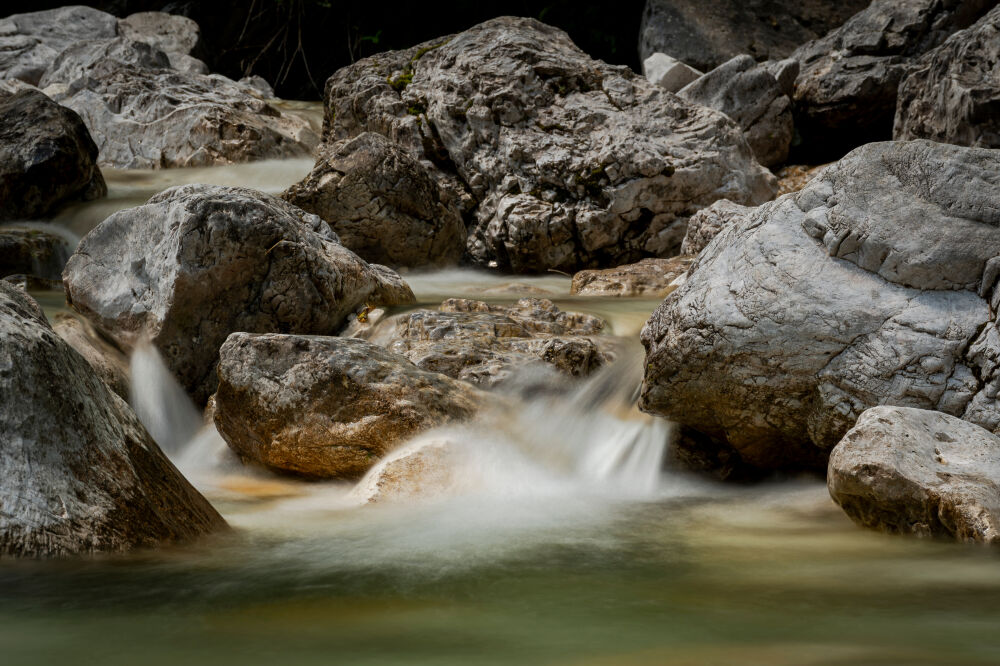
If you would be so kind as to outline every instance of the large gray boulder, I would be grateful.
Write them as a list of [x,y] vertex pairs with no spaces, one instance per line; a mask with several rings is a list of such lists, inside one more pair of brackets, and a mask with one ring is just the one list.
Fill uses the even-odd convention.
[[306,211],[317,214],[330,224],[344,245],[366,260],[396,267],[446,266],[456,264],[465,251],[466,229],[458,208],[447,192],[409,152],[378,134],[367,132],[356,137],[324,147],[311,173],[284,193],[283,198]]
[[[791,100],[768,67],[757,64],[750,55],[741,55],[733,58],[680,89],[678,95],[693,102],[721,111],[737,122],[743,130],[758,162],[769,167],[780,165],[786,161],[794,134]],[[784,70],[794,78],[793,68]]]
[[843,2],[824,0],[716,0],[709,2],[694,0],[647,0],[640,30],[639,56],[642,61],[657,52],[666,53],[702,71],[708,71],[741,54],[749,54],[759,61],[784,59],[799,46],[836,28],[854,14],[867,6],[870,0],[847,0]]
[[830,495],[853,520],[863,526],[889,532],[954,538],[958,540],[1000,544],[1000,438],[980,427],[939,412],[897,407],[875,407],[864,412],[831,454],[827,479]]
[[994,148],[1000,147],[1000,71],[997,64],[1000,59],[1000,6],[992,10],[971,27],[954,34],[940,46],[924,55],[913,64],[899,88],[894,127],[894,138],[900,140],[922,138],[961,145]]
[[69,6],[56,9],[12,15],[0,21],[0,79],[18,79],[35,86],[52,62],[63,49],[79,41],[108,39],[116,36],[118,32],[118,20],[110,14],[89,7],[79,6]]
[[397,304],[414,299],[409,287],[391,270],[367,263],[342,246],[325,222],[275,197],[244,188],[198,185],[168,188],[139,207],[114,213],[84,238],[66,266],[64,277],[68,302],[122,349],[130,349],[147,335],[158,348],[170,370],[201,405],[215,389],[218,349],[233,331],[333,334],[342,326],[347,315],[367,303]]
[[404,358],[366,341],[346,338],[291,335],[233,333],[222,347],[219,368],[219,390],[215,397],[215,422],[221,435],[242,458],[278,471],[317,478],[359,478],[386,454],[414,435],[439,425],[467,420],[485,403],[484,396],[472,386],[437,373],[421,370]]
[[641,335],[648,352],[642,408],[672,418],[735,449],[746,462],[761,468],[822,468],[831,449],[865,409],[881,404],[939,410],[996,431],[1000,423],[997,395],[1000,384],[1000,341],[994,317],[1000,296],[994,285],[1000,270],[1000,213],[993,203],[1000,195],[1000,151],[956,147],[927,141],[872,143],[856,150],[815,177],[803,190],[756,208],[726,227],[699,256],[685,284],[667,298],[650,319]]
[[797,125],[806,147],[821,155],[832,152],[838,156],[854,146],[891,137],[899,83],[915,59],[942,43],[954,32],[970,25],[996,4],[996,0],[874,0],[871,5],[854,16],[837,30],[796,50],[793,57],[802,63],[794,98],[797,111]]
[[552,268],[569,271],[676,254],[688,216],[721,197],[757,205],[773,196],[774,178],[754,160],[739,128],[727,116],[669,94],[624,67],[614,67],[588,57],[561,31],[531,19],[503,17],[487,21],[464,32],[405,50],[378,54],[338,71],[327,81],[324,138],[330,143],[373,130],[408,149],[443,181],[470,195],[474,211],[467,251],[475,262],[518,272],[542,271]]
[[226,527],[223,519],[168,461],[125,402],[111,392],[85,360],[53,332],[37,304],[20,290],[0,280],[0,460],[0,557],[45,557],[122,551],[188,540]]
[[50,215],[69,202],[76,200],[91,200],[104,196],[108,189],[97,165],[98,149],[80,118],[74,111],[57,104],[40,92],[26,90],[10,95],[0,94],[0,221],[42,217]]
[[83,119],[100,149],[100,164],[117,168],[158,168],[207,166],[276,158],[299,157],[311,154],[320,140],[305,119],[281,111],[267,102],[256,90],[221,76],[186,73],[172,68],[167,54],[146,43],[121,38],[80,42],[62,51],[39,83],[54,100],[78,112]]
[[191,55],[200,41],[200,28],[196,22],[184,16],[155,11],[149,11],[132,14],[118,22],[119,34],[129,40],[146,43],[165,53],[168,57],[171,67],[180,71],[201,74],[209,74],[208,65]]

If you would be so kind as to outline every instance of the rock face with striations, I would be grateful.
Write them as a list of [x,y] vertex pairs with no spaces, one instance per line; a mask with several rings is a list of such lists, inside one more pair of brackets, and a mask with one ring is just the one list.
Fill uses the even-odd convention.
[[146,43],[121,38],[80,42],[60,53],[40,83],[56,101],[80,113],[100,149],[101,164],[117,168],[158,168],[206,166],[273,158],[309,156],[320,140],[304,119],[282,112],[270,104],[254,89],[221,76],[186,73],[172,68],[167,54]]
[[815,177],[803,190],[751,210],[730,225],[701,253],[685,284],[664,301],[641,332],[648,359],[641,406],[732,446],[746,462],[763,469],[822,468],[831,449],[865,409],[881,404],[939,410],[995,431],[1000,427],[1000,339],[994,318],[1000,294],[994,287],[1000,271],[1000,213],[993,203],[1000,195],[1000,151],[965,148],[923,141],[870,144],[856,150]]
[[1000,544],[1000,438],[977,426],[939,412],[897,407],[875,407],[864,412],[831,454],[827,481],[831,496],[852,519],[863,526],[889,532],[954,538],[958,540]]
[[644,60],[654,53],[662,52],[706,72],[741,54],[749,54],[759,61],[783,59],[799,46],[836,28],[853,15],[867,6],[870,0],[847,0],[843,3],[824,0],[716,0],[708,3],[697,0],[647,0],[640,31],[639,59]]
[[784,163],[787,158],[794,134],[791,100],[769,69],[756,63],[750,55],[742,55],[733,58],[680,89],[678,95],[693,102],[721,111],[737,122],[743,130],[756,158],[761,164],[770,167]]
[[81,40],[97,40],[114,38],[118,32],[118,20],[110,14],[92,8],[80,6],[70,6],[50,10],[12,15],[0,20],[0,79],[18,79],[36,86],[45,71],[60,52],[67,47]]
[[56,103],[38,91],[26,90],[9,96],[0,94],[0,221],[42,217],[53,213],[65,204],[75,200],[91,200],[104,196],[107,191],[105,182],[97,165],[98,149],[80,118],[75,112]]
[[387,268],[368,264],[342,246],[324,221],[277,198],[244,188],[198,185],[170,188],[150,199],[145,205],[113,214],[85,237],[67,264],[64,275],[68,302],[123,349],[130,349],[144,336],[150,336],[171,371],[201,405],[215,389],[218,348],[233,331],[334,334],[349,314],[366,303],[397,304],[413,300],[412,292],[399,276]]
[[407,148],[444,183],[470,195],[473,219],[467,249],[473,261],[517,272],[534,272],[554,268],[568,271],[677,253],[687,217],[721,197],[754,204],[768,200],[774,193],[775,179],[755,161],[739,129],[727,116],[670,95],[624,67],[613,67],[587,57],[560,31],[530,19],[504,17],[488,21],[464,32],[406,50],[379,54],[338,71],[327,82],[324,139],[333,143],[372,130]]
[[915,62],[900,86],[894,128],[894,138],[900,140],[925,138],[948,143],[989,148],[1000,148],[1000,70],[1000,7],[996,7],[971,27],[954,34],[940,46],[926,54]]
[[798,127],[808,148],[820,154],[839,152],[870,141],[889,139],[892,134],[898,87],[907,70],[918,57],[942,43],[953,33],[972,24],[995,4],[995,0],[874,0],[869,7],[855,15],[841,27],[822,38],[801,47],[792,56],[802,64],[796,84],[795,99]]
[[467,384],[419,368],[402,357],[362,340],[332,337],[235,333],[222,345],[219,369],[219,390],[215,397],[215,423],[226,442],[243,458],[279,471],[319,478],[359,478],[382,457],[405,440],[433,427],[470,418],[485,403],[483,394]]
[[466,229],[458,208],[446,191],[410,153],[378,134],[367,132],[353,138],[324,147],[313,170],[304,180],[288,189],[282,196],[291,203],[326,220],[337,234],[344,245],[366,260],[396,267],[444,266],[456,264],[465,251]]
[[226,527],[224,520],[169,462],[125,402],[111,392],[84,359],[52,331],[37,304],[20,290],[0,280],[0,422],[0,557],[46,557],[122,551],[191,539]]
[[614,339],[598,336],[605,324],[603,320],[587,314],[563,312],[547,299],[523,298],[513,305],[493,305],[481,301],[453,298],[445,301],[438,310],[417,310],[387,321],[372,340],[405,357],[423,369],[438,372],[488,388],[495,388],[527,371],[546,382],[557,383],[561,378],[587,376],[613,358]]

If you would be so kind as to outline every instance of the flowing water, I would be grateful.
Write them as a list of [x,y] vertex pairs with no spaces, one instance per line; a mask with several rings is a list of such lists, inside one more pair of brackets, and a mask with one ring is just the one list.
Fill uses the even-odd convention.
[[[510,395],[480,421],[423,435],[416,443],[451,442],[454,488],[408,501],[364,503],[364,484],[309,483],[284,479],[241,465],[177,387],[153,348],[140,347],[132,357],[133,405],[164,450],[236,529],[187,546],[121,556],[62,562],[0,562],[0,663],[5,664],[508,664],[1000,664],[1000,555],[983,548],[886,536],[857,529],[830,500],[821,479],[793,479],[748,487],[716,484],[662,469],[670,424],[639,413],[633,405],[643,364],[636,334],[657,302],[638,299],[585,299],[569,297],[569,279],[558,274],[515,278],[459,269],[405,276],[422,304],[433,305],[452,295],[501,302],[529,294],[551,298],[562,308],[600,315],[626,343],[617,362],[563,394]],[[57,221],[82,235],[112,210],[137,203],[168,185],[197,181],[244,184],[275,193],[302,176],[310,164],[287,162],[212,169],[109,173],[110,199],[69,210]],[[64,308],[60,293],[37,293],[48,313]]]

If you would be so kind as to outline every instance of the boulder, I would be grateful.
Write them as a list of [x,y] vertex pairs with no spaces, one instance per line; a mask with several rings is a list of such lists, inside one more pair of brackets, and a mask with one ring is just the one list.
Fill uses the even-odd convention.
[[53,331],[87,361],[98,375],[115,394],[128,402],[130,394],[130,369],[128,357],[120,350],[101,336],[87,320],[69,313],[59,312],[54,315]]
[[38,91],[25,90],[14,94],[0,97],[0,221],[44,217],[52,214],[65,204],[75,200],[92,200],[106,195],[106,184],[97,165],[98,149],[80,118],[75,112],[57,104]]
[[373,334],[372,340],[407,358],[421,368],[443,374],[488,388],[494,388],[527,371],[540,375],[544,381],[557,381],[562,378],[587,376],[614,356],[614,340],[597,337],[604,327],[604,321],[591,315],[562,312],[549,299],[522,298],[514,306],[494,305],[479,301],[454,298],[445,301],[438,310],[417,310],[388,321]]
[[831,496],[855,522],[865,527],[896,533],[949,537],[957,540],[1000,544],[1000,438],[980,427],[940,412],[898,407],[874,407],[863,412],[857,422],[831,453],[827,481]]
[[482,394],[473,387],[440,374],[422,370],[404,358],[365,341],[347,338],[293,335],[233,333],[220,350],[219,389],[215,397],[215,423],[226,442],[241,457],[274,470],[316,478],[359,478],[392,449],[415,435],[436,426],[468,419],[484,404]]
[[18,289],[0,280],[0,392],[4,397],[0,404],[0,503],[0,557],[46,557],[122,551],[183,541],[226,528],[224,520],[169,462],[123,400],[113,394],[86,361],[52,331],[36,302]]
[[218,75],[202,75],[173,70],[167,55],[146,43],[121,38],[77,43],[60,54],[41,81],[47,94],[80,114],[100,149],[102,165],[118,168],[158,168],[208,166],[273,158],[299,157],[311,154],[319,140],[306,119],[277,109],[252,88]]
[[117,36],[118,20],[110,14],[92,8],[80,6],[70,6],[49,10],[12,15],[0,21],[0,78],[18,79],[35,86],[52,62],[63,49],[79,41],[109,39]]
[[186,73],[209,74],[209,69],[205,63],[192,55],[199,43],[200,31],[198,24],[188,17],[155,11],[134,13],[118,22],[119,34],[129,40],[146,43],[165,53],[172,68]]
[[352,491],[352,497],[365,503],[394,503],[418,501],[451,496],[461,492],[475,490],[478,480],[465,465],[461,470],[458,465],[460,445],[452,439],[437,437],[429,435],[392,451],[371,469]]
[[651,55],[643,61],[643,73],[650,82],[671,92],[675,92],[702,76],[701,72],[666,54],[657,52]]
[[411,290],[392,270],[366,263],[340,244],[326,222],[275,197],[244,188],[201,185],[186,185],[165,190],[140,207],[119,211],[101,223],[83,239],[63,272],[68,302],[122,349],[130,350],[142,338],[149,337],[183,387],[202,405],[215,389],[218,348],[233,331],[333,334],[344,324],[347,315],[367,303],[397,304],[414,300]]
[[753,209],[725,200],[720,200],[695,214],[689,219],[685,235],[681,247],[681,255],[697,255],[727,226],[738,220],[742,220]]
[[465,251],[466,231],[460,212],[448,194],[422,164],[406,150],[378,134],[367,132],[354,138],[324,146],[312,171],[305,179],[289,188],[281,197],[302,209],[320,216],[329,223],[344,245],[366,260],[397,267],[443,266],[456,264]]
[[23,275],[46,280],[60,280],[63,268],[72,251],[68,241],[64,236],[35,227],[0,226],[0,278],[12,275]]
[[675,287],[672,283],[687,272],[693,260],[691,256],[680,256],[668,259],[647,258],[635,264],[629,264],[609,269],[587,270],[576,273],[572,278],[571,293],[577,295],[631,297],[663,297]]
[[996,7],[970,28],[955,33],[940,46],[921,57],[913,64],[899,88],[893,134],[896,140],[920,138],[968,146],[1000,148],[1000,72],[995,64],[1000,60],[1000,7]]
[[827,0],[716,0],[707,3],[696,0],[647,0],[640,30],[639,53],[642,60],[657,52],[665,52],[702,71],[709,71],[737,55],[749,54],[759,61],[784,59],[800,45],[824,35],[867,6],[870,0],[850,0],[834,3]]
[[942,43],[951,34],[972,24],[995,4],[995,0],[874,0],[868,7],[851,18],[842,26],[823,37],[797,49],[793,55],[801,64],[794,97],[797,113],[796,122],[806,148],[818,157],[837,157],[854,147],[869,142],[891,138],[899,83],[916,58]]
[[681,97],[723,112],[738,123],[743,130],[758,162],[769,167],[782,164],[787,158],[794,134],[791,100],[768,67],[757,64],[750,55],[740,55],[735,57],[685,86],[678,93]]
[[774,177],[756,163],[738,127],[724,115],[670,94],[623,67],[614,67],[587,57],[563,32],[530,19],[505,17],[488,21],[466,31],[405,50],[378,54],[338,71],[327,81],[324,137],[327,143],[350,138],[367,131],[382,133],[436,171],[439,179],[467,192],[472,204],[468,253],[474,262],[516,272],[536,272],[553,268],[566,271],[632,262],[648,256],[668,256],[677,252],[687,217],[721,197],[756,204],[772,198]]
[[1000,425],[996,396],[1000,386],[1000,338],[993,314],[1000,303],[1000,290],[994,290],[1000,255],[1000,213],[992,203],[1000,196],[1000,151],[957,147],[925,141],[873,143],[856,150],[815,177],[803,190],[753,209],[726,227],[699,256],[685,283],[663,301],[640,335],[648,353],[641,406],[733,447],[747,463],[762,469],[823,469],[829,452],[865,409],[881,404],[939,410],[995,431]]

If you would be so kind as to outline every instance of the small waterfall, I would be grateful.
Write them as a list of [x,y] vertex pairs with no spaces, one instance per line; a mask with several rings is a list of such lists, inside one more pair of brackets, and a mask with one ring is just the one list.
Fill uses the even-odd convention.
[[164,452],[176,463],[202,427],[203,419],[198,410],[166,366],[157,349],[150,343],[145,341],[138,344],[133,352],[130,362],[131,386],[130,401],[136,413],[150,434]]

